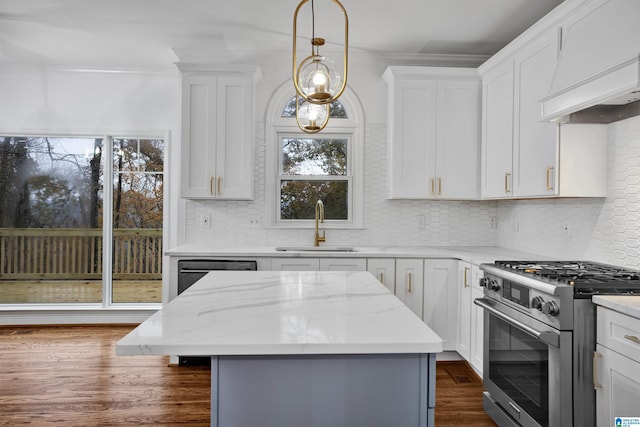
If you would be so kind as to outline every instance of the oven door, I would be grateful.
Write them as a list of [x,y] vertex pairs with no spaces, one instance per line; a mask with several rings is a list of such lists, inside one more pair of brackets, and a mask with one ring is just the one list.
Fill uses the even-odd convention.
[[473,301],[484,310],[484,343],[483,382],[489,396],[485,396],[485,409],[500,425],[527,426],[572,426],[571,348],[571,332],[559,331],[511,307],[487,298],[482,298]]

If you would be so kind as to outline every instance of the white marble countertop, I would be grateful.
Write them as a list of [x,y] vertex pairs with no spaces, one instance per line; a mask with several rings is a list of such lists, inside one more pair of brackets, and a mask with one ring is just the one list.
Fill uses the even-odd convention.
[[640,319],[640,296],[616,295],[604,295],[600,296],[596,295],[592,299],[594,303],[622,313],[638,319]]
[[209,273],[118,342],[115,349],[118,355],[154,354],[159,355],[193,355],[340,354],[413,353],[437,353],[443,350],[442,340],[418,317],[368,272],[317,272],[215,271]]
[[[319,251],[314,251],[310,245],[307,250],[278,251],[275,246],[249,246],[233,248],[212,248],[190,245],[184,245],[166,250],[166,255],[173,256],[247,257],[280,257],[335,258],[339,257],[348,258],[374,258],[395,257],[418,258],[445,258],[460,259],[474,264],[491,263],[498,259],[507,260],[546,260],[550,257],[494,246],[373,246],[327,245],[321,246]],[[332,248],[353,247],[354,251],[345,252],[326,250]]]

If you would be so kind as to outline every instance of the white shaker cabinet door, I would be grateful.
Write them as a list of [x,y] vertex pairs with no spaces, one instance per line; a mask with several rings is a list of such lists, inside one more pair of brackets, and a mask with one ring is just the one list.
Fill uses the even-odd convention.
[[479,195],[479,154],[480,150],[479,131],[480,103],[479,105],[480,87],[479,79],[467,80],[444,80],[438,82],[437,125],[436,161],[433,193],[437,198],[448,199],[477,199]]
[[422,259],[396,259],[396,280],[395,295],[409,307],[418,317],[422,318],[423,310],[423,291],[424,263]]
[[608,348],[598,344],[595,353],[600,356],[595,358],[596,368],[596,378],[594,378],[596,389],[596,417],[598,426],[615,426],[614,417],[629,417],[640,418],[640,362],[626,357]]
[[482,144],[481,193],[483,198],[511,198],[513,194],[513,143],[514,83],[513,60],[509,60],[483,77],[483,123]]
[[319,267],[321,271],[366,271],[367,267],[366,259],[362,258],[320,258],[319,263]]
[[458,261],[450,259],[426,259],[425,264],[424,291],[424,311],[423,320],[438,335],[443,339],[443,347],[445,351],[455,351],[457,342],[458,308]]
[[514,123],[515,128],[514,159],[514,174],[513,192],[516,197],[548,196],[558,194],[556,179],[558,169],[558,124],[541,120],[541,106],[540,99],[548,95],[558,55],[558,37],[555,30],[551,30],[532,42],[517,53],[515,58],[516,78],[515,86],[517,86]]
[[459,314],[457,340],[457,351],[465,360],[469,360],[470,356],[471,337],[472,323],[471,325],[472,305],[472,295],[471,278],[472,280],[471,264],[466,262],[460,261],[458,264],[458,288],[460,293],[459,298]]
[[239,76],[220,73],[197,71],[182,71],[181,160],[181,196],[190,199],[211,199],[248,200],[253,198],[253,92],[254,78],[252,74]]
[[320,263],[318,258],[272,258],[272,271],[316,271],[320,270]]
[[367,271],[376,277],[390,292],[395,294],[395,259],[389,258],[371,258],[367,260]]
[[432,189],[436,184],[435,180],[437,84],[435,80],[396,80],[394,84],[394,97],[392,103],[393,117],[389,124],[392,128],[391,174],[391,198],[432,198]]

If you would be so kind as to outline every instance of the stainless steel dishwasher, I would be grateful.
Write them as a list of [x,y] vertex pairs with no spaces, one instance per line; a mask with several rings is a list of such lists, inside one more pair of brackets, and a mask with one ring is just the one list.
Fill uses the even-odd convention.
[[[221,270],[249,271],[253,271],[257,270],[257,261],[239,260],[198,259],[178,260],[178,294],[182,293],[210,271]],[[202,365],[210,365],[210,357],[186,356],[178,356],[179,365],[189,366]]]
[[236,260],[198,259],[192,259],[188,260],[178,260],[178,294],[180,294],[209,272],[217,270],[229,270],[252,271],[257,270],[257,261]]

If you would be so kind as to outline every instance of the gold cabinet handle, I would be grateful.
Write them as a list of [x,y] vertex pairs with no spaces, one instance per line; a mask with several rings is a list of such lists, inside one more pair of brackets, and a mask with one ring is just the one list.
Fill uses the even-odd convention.
[[554,168],[553,166],[548,166],[546,170],[546,189],[549,191],[555,190],[552,184],[552,180],[551,179]]
[[511,192],[509,184],[510,179],[511,175],[511,173],[507,173],[509,172],[505,173],[505,193],[509,193]]
[[440,177],[438,177],[438,193],[436,194],[441,195],[442,193],[442,178]]
[[463,285],[464,283],[464,288],[465,288],[469,287],[468,278],[469,267],[464,267],[464,280]]
[[603,355],[597,352],[594,352],[593,359],[593,381],[594,389],[600,389],[604,386],[598,381],[598,377],[597,375],[598,371],[597,366],[597,361],[598,359],[602,359]]
[[384,276],[383,272],[380,272],[379,275],[379,281],[384,284]]
[[220,195],[221,195],[221,179],[220,175],[217,179],[217,194]]
[[209,185],[210,189],[210,194],[213,195],[214,195],[213,188],[213,178],[214,180],[213,176],[210,176],[210,181]]
[[636,337],[638,336],[628,335],[624,335],[624,338],[633,342],[637,344],[640,344],[640,338]]
[[410,272],[408,272],[408,293],[411,293],[412,291],[412,273]]
[[431,181],[431,195],[434,195],[435,197],[435,178],[431,178],[430,183]]

